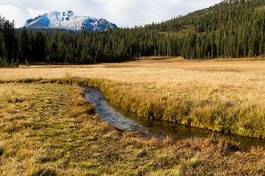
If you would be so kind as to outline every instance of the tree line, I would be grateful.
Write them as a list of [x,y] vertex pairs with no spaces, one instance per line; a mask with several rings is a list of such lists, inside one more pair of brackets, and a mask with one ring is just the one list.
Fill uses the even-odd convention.
[[265,0],[254,0],[250,1],[240,1],[232,3],[221,3],[212,7],[191,13],[185,16],[181,16],[162,23],[143,26],[144,27],[127,28],[104,32],[74,32],[59,30],[51,30],[35,31],[24,29],[15,30],[13,22],[0,18],[0,64],[3,66],[32,63],[38,63],[42,62],[49,63],[62,63],[87,64],[105,62],[117,62],[132,58],[136,58],[142,56],[182,56],[188,59],[213,58],[220,57],[251,57],[260,56],[265,54]]

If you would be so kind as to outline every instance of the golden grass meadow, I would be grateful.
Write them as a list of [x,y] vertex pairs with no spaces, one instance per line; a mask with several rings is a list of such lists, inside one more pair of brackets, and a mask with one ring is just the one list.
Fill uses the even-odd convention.
[[259,138],[265,138],[265,60],[237,60],[185,61],[177,58],[164,60],[144,60],[113,64],[85,65],[58,65],[24,66],[17,68],[0,68],[0,175],[263,175],[265,171],[265,151],[263,147],[254,146],[247,148],[242,148],[239,144],[235,144],[223,139],[203,138],[183,139],[179,140],[147,138],[133,134],[116,130],[101,120],[90,105],[84,100],[82,86],[95,86],[100,88],[110,103],[141,118],[167,121],[227,133]]

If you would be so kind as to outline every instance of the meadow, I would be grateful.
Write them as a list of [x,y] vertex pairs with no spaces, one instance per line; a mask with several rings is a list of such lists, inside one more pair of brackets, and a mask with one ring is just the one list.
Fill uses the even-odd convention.
[[101,120],[95,113],[93,108],[84,100],[83,91],[80,87],[89,85],[99,87],[112,105],[135,114],[140,118],[147,118],[157,120],[162,120],[229,133],[261,138],[265,137],[264,100],[265,61],[259,60],[254,61],[244,60],[187,61],[177,58],[175,59],[161,60],[157,59],[136,61],[124,63],[92,65],[61,65],[23,66],[19,68],[6,68],[0,69],[1,80],[0,89],[0,175],[7,175],[262,175],[265,171],[265,151],[263,147],[253,146],[249,148],[244,148],[237,144],[225,140],[212,137],[175,140],[168,138],[162,140],[142,137],[137,135],[116,130]]
[[125,63],[82,66],[62,66],[58,65],[42,66],[34,66],[0,70],[1,80],[36,79],[42,78],[49,79],[74,79],[86,85],[93,85],[100,88],[108,100],[114,105],[124,110],[135,114],[140,118],[147,118],[157,120],[163,120],[195,127],[204,128],[225,133],[230,133],[245,136],[260,138],[265,138],[265,77],[265,61],[259,60],[228,60],[196,61],[185,61],[179,58],[165,60],[153,59]]

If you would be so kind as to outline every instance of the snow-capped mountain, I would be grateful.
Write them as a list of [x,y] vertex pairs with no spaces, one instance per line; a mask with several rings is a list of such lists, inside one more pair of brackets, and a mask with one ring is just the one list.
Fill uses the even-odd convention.
[[99,19],[91,17],[83,16],[79,16],[75,15],[73,11],[69,10],[67,11],[62,12],[56,11],[52,11],[44,14],[32,19],[28,19],[26,22],[25,26],[26,28],[37,29],[62,29],[76,31],[84,30],[87,31],[94,31],[92,32],[98,31],[102,32],[111,29],[116,29],[118,28],[115,24],[111,23],[104,19]]

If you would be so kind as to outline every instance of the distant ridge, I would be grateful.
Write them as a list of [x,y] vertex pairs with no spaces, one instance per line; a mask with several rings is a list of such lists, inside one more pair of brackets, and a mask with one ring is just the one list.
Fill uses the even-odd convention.
[[249,2],[252,0],[223,0],[223,3],[233,4],[234,3],[240,3]]
[[116,24],[110,22],[102,18],[100,19],[95,18],[86,16],[77,16],[73,11],[69,10],[61,12],[59,11],[52,11],[36,17],[32,19],[28,19],[25,24],[26,29],[27,28],[34,29],[62,29],[74,31],[82,31],[80,30],[95,32],[100,32],[107,31],[112,29],[116,29],[118,28]]

